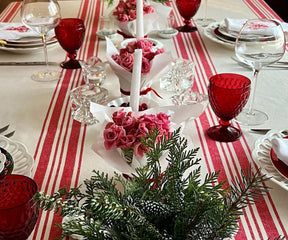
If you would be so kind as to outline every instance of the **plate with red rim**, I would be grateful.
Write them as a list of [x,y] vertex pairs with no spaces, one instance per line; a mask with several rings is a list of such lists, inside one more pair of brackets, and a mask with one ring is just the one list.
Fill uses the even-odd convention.
[[281,161],[277,157],[272,148],[271,140],[275,138],[287,138],[288,136],[282,133],[288,129],[281,129],[279,130],[271,130],[266,134],[258,139],[255,143],[255,147],[252,152],[252,156],[253,160],[261,170],[262,174],[266,174],[266,177],[270,177],[272,181],[288,191],[288,177],[284,176],[288,174],[288,167],[283,166]]
[[[273,149],[272,147],[270,153],[272,163],[274,166],[278,171],[284,178],[288,179],[288,166],[282,161],[277,157],[277,155]],[[288,137],[284,137],[287,138],[288,138]]]

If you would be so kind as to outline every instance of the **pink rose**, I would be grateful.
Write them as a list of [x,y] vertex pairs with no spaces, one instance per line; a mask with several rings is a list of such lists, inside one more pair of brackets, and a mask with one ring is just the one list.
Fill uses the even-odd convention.
[[150,5],[148,5],[144,7],[143,10],[144,14],[147,14],[152,13],[156,10]]
[[116,54],[118,55],[114,54],[116,55],[112,55],[112,59],[119,65],[120,65],[121,59],[120,55]]
[[114,124],[109,124],[109,127],[105,129],[103,133],[104,139],[104,145],[107,150],[109,150],[113,148],[116,144],[117,140],[121,137],[125,135],[125,130],[121,127]]
[[129,11],[129,19],[130,21],[136,19],[136,10],[132,9]]
[[130,53],[134,53],[135,50],[137,46],[136,47],[136,42],[129,42],[126,47],[126,49],[125,47],[126,51],[128,51]]
[[118,20],[121,22],[125,22],[129,21],[129,16],[126,14],[119,14],[118,16]]
[[133,150],[135,151],[133,151],[135,155],[136,156],[141,158],[145,155],[143,154],[149,150],[149,148],[145,148],[141,142],[136,142],[134,145]]
[[132,128],[133,129],[135,125],[137,120],[136,119],[136,118],[132,116],[132,112],[129,112],[126,117],[123,118],[122,123],[123,128],[127,131],[125,132],[129,132]]
[[156,55],[164,53],[164,49],[162,47],[161,49],[159,48],[155,51],[155,55]]
[[150,72],[151,67],[151,63],[150,63],[149,59],[148,59],[144,57],[142,59],[142,66],[141,73],[146,74]]
[[168,115],[161,112],[157,114],[158,122],[159,126],[160,124],[161,126],[164,130],[169,131],[169,126],[170,122],[169,119],[170,115],[169,117]]
[[149,132],[148,128],[147,128],[145,123],[144,122],[140,122],[140,124],[138,126],[136,133],[137,138],[145,137],[147,132]]
[[126,3],[127,8],[130,9],[136,9],[137,4],[137,0],[127,0]]
[[120,125],[122,125],[122,119],[125,118],[126,114],[127,113],[123,110],[125,109],[122,109],[113,113],[112,118],[115,124]]
[[118,138],[116,145],[117,148],[125,149],[126,148],[131,147],[134,143],[136,139],[133,135],[128,135],[126,136],[122,136]]
[[143,39],[139,39],[141,40],[138,40],[136,44],[137,44],[137,49],[142,49],[144,53],[149,52],[151,52],[152,46],[153,48],[153,43],[151,41]]
[[121,58],[121,60],[120,65],[128,71],[131,72],[133,68],[134,55],[127,52],[125,53],[120,56]]

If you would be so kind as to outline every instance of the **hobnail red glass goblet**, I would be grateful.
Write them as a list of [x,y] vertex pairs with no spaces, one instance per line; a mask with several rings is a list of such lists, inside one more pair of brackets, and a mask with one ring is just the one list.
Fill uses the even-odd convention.
[[21,175],[16,175],[12,174],[6,176],[0,180],[0,239],[11,240],[26,240],[29,236],[33,230],[37,221],[39,213],[39,209],[32,197],[36,194],[38,189],[36,184],[34,180],[28,177]]
[[242,134],[240,130],[232,126],[231,125],[230,120],[235,117],[240,113],[247,102],[250,92],[250,86],[251,82],[247,77],[237,74],[227,73],[222,74],[218,74],[211,77],[209,81],[208,92],[209,101],[212,108],[216,115],[220,118],[219,125],[211,127],[207,130],[207,133],[210,138],[217,141],[226,142],[231,142],[237,140]]
[[191,18],[195,15],[198,10],[200,6],[201,0],[176,0],[176,5],[178,10],[180,14],[184,19],[184,24],[186,25],[176,28],[181,32],[192,32],[197,31],[197,28],[191,24]]
[[79,63],[77,59],[76,61],[77,52],[81,46],[83,42],[85,33],[85,28],[83,20],[78,18],[63,18],[55,29],[55,33],[58,41],[61,46],[67,53],[69,60],[65,62],[65,61],[60,64],[61,67],[67,69],[74,69],[81,68],[80,64]]

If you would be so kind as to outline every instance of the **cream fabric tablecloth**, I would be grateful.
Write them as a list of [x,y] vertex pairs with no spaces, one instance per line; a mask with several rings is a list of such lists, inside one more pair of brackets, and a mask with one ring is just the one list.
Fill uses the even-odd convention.
[[[46,83],[33,82],[30,78],[31,74],[44,66],[0,66],[0,100],[0,124],[10,123],[16,132],[12,139],[24,143],[35,160],[31,175],[37,182],[40,189],[48,193],[52,193],[64,186],[76,187],[86,178],[90,176],[93,169],[104,171],[112,174],[117,168],[111,160],[104,160],[91,150],[91,146],[102,133],[101,125],[84,126],[72,120],[70,113],[69,98],[69,91],[76,86],[83,84],[80,70],[62,70],[62,76],[58,81]],[[210,140],[205,134],[208,127],[217,124],[217,118],[209,106],[201,117],[186,123],[185,132],[195,146],[201,146],[198,156],[202,158],[202,172],[221,170],[220,180],[230,181],[251,163],[256,166],[251,157],[255,141],[261,136],[252,132],[246,127],[241,127],[244,135],[240,140],[233,143],[221,143]],[[229,72],[242,74],[251,78],[253,73],[249,70],[241,67],[230,58],[235,54],[233,50],[212,41],[204,36],[203,31],[200,27],[198,32],[190,34],[180,33],[175,38],[166,40],[158,38],[164,45],[165,51],[171,51],[174,57],[179,57],[192,60],[196,63],[196,78],[194,88],[203,93],[207,93],[207,85],[209,77],[217,73]],[[288,215],[287,201],[288,197],[288,192],[270,180],[267,184],[272,189],[262,202],[254,206],[247,208],[245,216],[241,217],[239,224],[240,230],[234,239],[272,239],[280,235],[287,237]],[[273,70],[263,69],[259,76],[255,106],[269,114],[269,120],[262,127],[276,129],[287,128],[288,110],[288,81],[287,76],[288,70]],[[100,16],[109,14],[112,9],[98,0],[85,0],[81,1],[60,1],[62,17],[79,17],[84,19],[87,30],[85,40],[78,54],[79,59],[86,59],[91,56],[96,55],[105,61],[105,41],[98,39],[96,35]],[[225,17],[244,18],[264,17],[269,18],[279,18],[262,0],[209,0],[207,14],[221,22]],[[62,221],[52,213],[43,212],[33,233],[29,239],[45,240],[54,238],[60,234],[53,223]],[[19,53],[4,51],[0,51],[0,61],[43,61],[42,49],[28,53]],[[9,5],[0,16],[0,21],[10,21],[19,22],[19,3],[14,3]],[[109,91],[111,99],[119,97],[118,79],[109,68],[108,77],[104,84]],[[65,52],[58,44],[48,49],[49,61],[60,62],[65,59]],[[182,24],[182,20],[176,9],[175,3],[172,2],[177,24]],[[204,6],[203,2],[194,19],[204,16]],[[123,169],[129,172],[129,167]]]

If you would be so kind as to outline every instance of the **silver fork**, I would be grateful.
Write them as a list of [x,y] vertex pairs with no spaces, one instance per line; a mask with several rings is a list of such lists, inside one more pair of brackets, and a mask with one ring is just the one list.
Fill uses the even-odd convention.
[[1,128],[0,129],[0,134],[2,134],[6,137],[8,138],[13,136],[15,132],[15,130],[7,133],[5,133],[8,129],[9,128],[9,124]]

